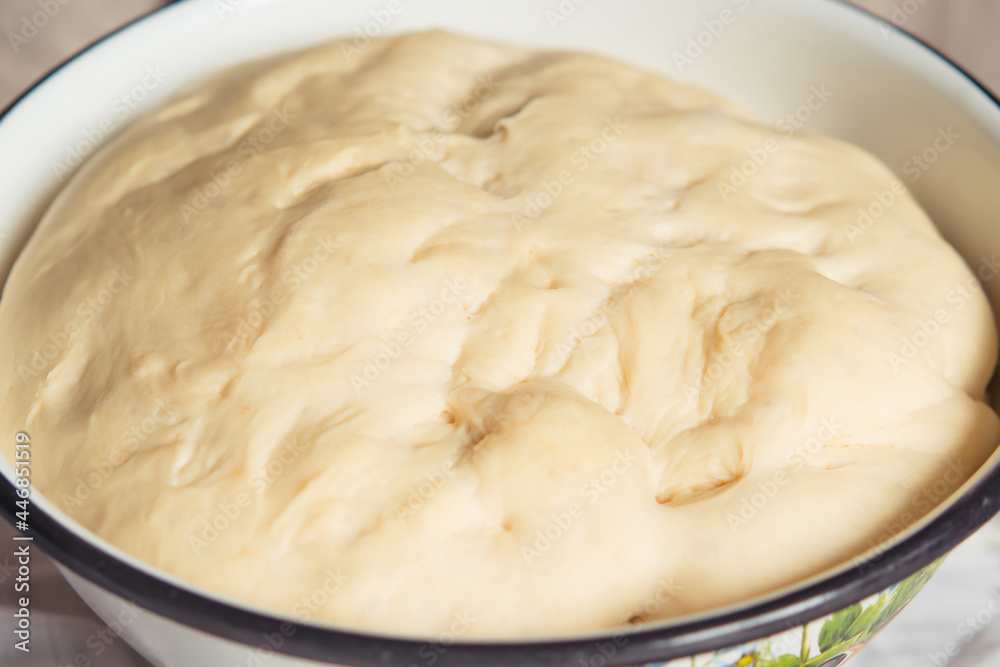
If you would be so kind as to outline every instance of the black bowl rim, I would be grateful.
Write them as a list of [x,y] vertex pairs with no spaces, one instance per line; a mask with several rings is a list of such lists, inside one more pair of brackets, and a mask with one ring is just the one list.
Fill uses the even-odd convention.
[[[788,631],[866,599],[907,578],[946,555],[1000,511],[1000,461],[996,463],[945,510],[919,531],[855,567],[779,598],[720,615],[661,628],[625,628],[585,637],[552,640],[439,642],[323,627],[228,604],[171,584],[137,568],[80,537],[35,505],[30,506],[31,528],[24,534],[64,567],[110,593],[189,628],[247,646],[248,652],[258,649],[320,662],[369,667],[405,664],[428,664],[429,651],[441,667],[506,667],[511,664],[581,665],[600,655],[608,666],[636,665],[666,661],[733,647]],[[833,0],[882,23],[931,52],[975,86],[1000,108],[1000,99],[971,74],[922,39],[845,0]],[[60,63],[0,111],[1,123],[14,106],[57,72],[99,44],[177,3],[173,1],[110,32]],[[14,526],[18,490],[8,478],[0,474],[0,515]],[[277,633],[285,639],[276,649],[263,636]]]

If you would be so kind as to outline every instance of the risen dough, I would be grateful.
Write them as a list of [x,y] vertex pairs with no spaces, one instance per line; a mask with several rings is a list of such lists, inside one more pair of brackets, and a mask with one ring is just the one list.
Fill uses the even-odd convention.
[[[596,56],[534,52],[431,33],[381,40],[354,54],[335,44],[225,72],[136,123],[86,164],[51,206],[10,276],[0,306],[3,444],[10,455],[16,429],[32,434],[34,484],[84,525],[140,559],[209,589],[295,614],[389,632],[433,634],[460,624],[466,636],[528,636],[587,630],[705,610],[766,593],[852,559],[928,511],[985,459],[998,440],[998,418],[982,401],[997,345],[991,312],[970,271],[907,193],[864,230],[857,213],[894,185],[891,172],[863,150],[820,136],[790,135],[757,124],[711,95]],[[780,146],[742,188],[720,188],[754,149]]]

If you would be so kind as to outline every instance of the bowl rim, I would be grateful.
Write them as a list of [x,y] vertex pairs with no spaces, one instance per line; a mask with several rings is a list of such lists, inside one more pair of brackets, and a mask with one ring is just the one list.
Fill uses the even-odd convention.
[[[644,626],[616,628],[579,637],[552,639],[457,640],[436,658],[443,667],[505,667],[511,664],[585,665],[599,646],[613,641],[614,653],[602,665],[630,665],[667,661],[736,646],[785,632],[855,604],[894,585],[943,557],[1000,512],[1000,458],[983,464],[980,479],[964,488],[948,507],[919,530],[864,561],[866,574],[852,567],[790,593],[724,613],[664,627]],[[430,646],[427,639],[384,635],[368,631],[323,626],[214,599],[174,585],[128,563],[78,535],[36,504],[31,507],[31,529],[22,533],[60,565],[105,591],[183,626],[253,649],[261,646],[264,634],[278,632],[284,636],[284,644],[268,649],[290,657],[364,667],[373,667],[424,660],[421,650]],[[0,124],[16,106],[52,76],[105,41],[175,5],[195,0],[174,0],[126,23],[88,44],[56,65],[0,110]],[[1000,110],[1000,98],[970,73],[921,38],[848,0],[829,0],[875,20],[930,52],[978,89]],[[16,521],[18,490],[7,476],[0,473],[0,515],[13,527]]]

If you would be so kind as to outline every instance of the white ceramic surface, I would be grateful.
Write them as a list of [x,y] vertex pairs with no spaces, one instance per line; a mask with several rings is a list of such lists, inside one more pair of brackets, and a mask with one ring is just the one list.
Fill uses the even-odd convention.
[[57,566],[68,582],[93,611],[114,631],[122,630],[121,634],[131,646],[159,667],[264,667],[331,667],[331,663],[321,663],[275,654],[274,648],[280,648],[285,638],[279,633],[262,634],[258,645],[250,646],[226,640],[197,630],[135,606],[130,602],[108,592],[65,568]]
[[[805,129],[827,132],[865,146],[896,169],[974,268],[1000,247],[996,226],[1000,197],[1000,112],[987,96],[929,51],[872,19],[833,0],[737,0],[596,2],[592,0],[535,1],[375,0],[346,4],[317,0],[210,0],[183,2],[121,32],[60,70],[15,107],[0,125],[0,181],[6,184],[0,203],[0,232],[10,236],[0,249],[0,269],[4,274],[48,200],[61,184],[59,163],[70,162],[74,150],[83,154],[106,127],[121,128],[189,82],[232,63],[364,31],[375,36],[431,27],[448,28],[474,36],[548,47],[598,51],[711,88],[746,107],[770,124],[797,112]],[[251,649],[217,639],[146,612],[122,628],[126,639],[158,665],[256,665]],[[71,574],[68,580],[109,624],[122,612],[121,601]],[[933,149],[938,133],[949,128],[961,138],[935,155],[935,164],[912,179],[912,156]],[[143,101],[123,113],[120,96],[142,91]],[[1000,302],[1000,280],[985,283],[996,309]],[[830,99],[808,108],[817,90]],[[269,665],[302,665],[304,661],[270,660]]]

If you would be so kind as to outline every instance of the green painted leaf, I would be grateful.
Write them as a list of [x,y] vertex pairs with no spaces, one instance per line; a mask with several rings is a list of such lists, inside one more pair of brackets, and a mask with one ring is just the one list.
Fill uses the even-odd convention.
[[831,648],[820,655],[811,658],[801,667],[819,667],[833,658],[844,653],[855,645],[855,641],[846,641],[841,644]]
[[864,608],[861,613],[850,626],[848,633],[853,636],[865,633],[872,627],[887,603],[885,591],[883,592],[875,602]]
[[765,660],[759,660],[755,665],[755,667],[801,667],[801,662],[798,656],[788,654]]
[[890,602],[880,612],[868,631],[870,636],[874,637],[879,632],[899,613],[906,603],[898,604]]
[[862,613],[862,608],[860,604],[856,604],[837,612],[825,622],[820,632],[818,643],[821,651],[825,652],[836,645],[848,640],[854,636],[850,632],[851,626]]
[[880,631],[901,612],[904,607],[921,591],[926,584],[933,571],[929,573],[922,572],[915,576],[901,582],[889,597],[887,602],[874,621],[869,629],[868,636],[872,637]]

